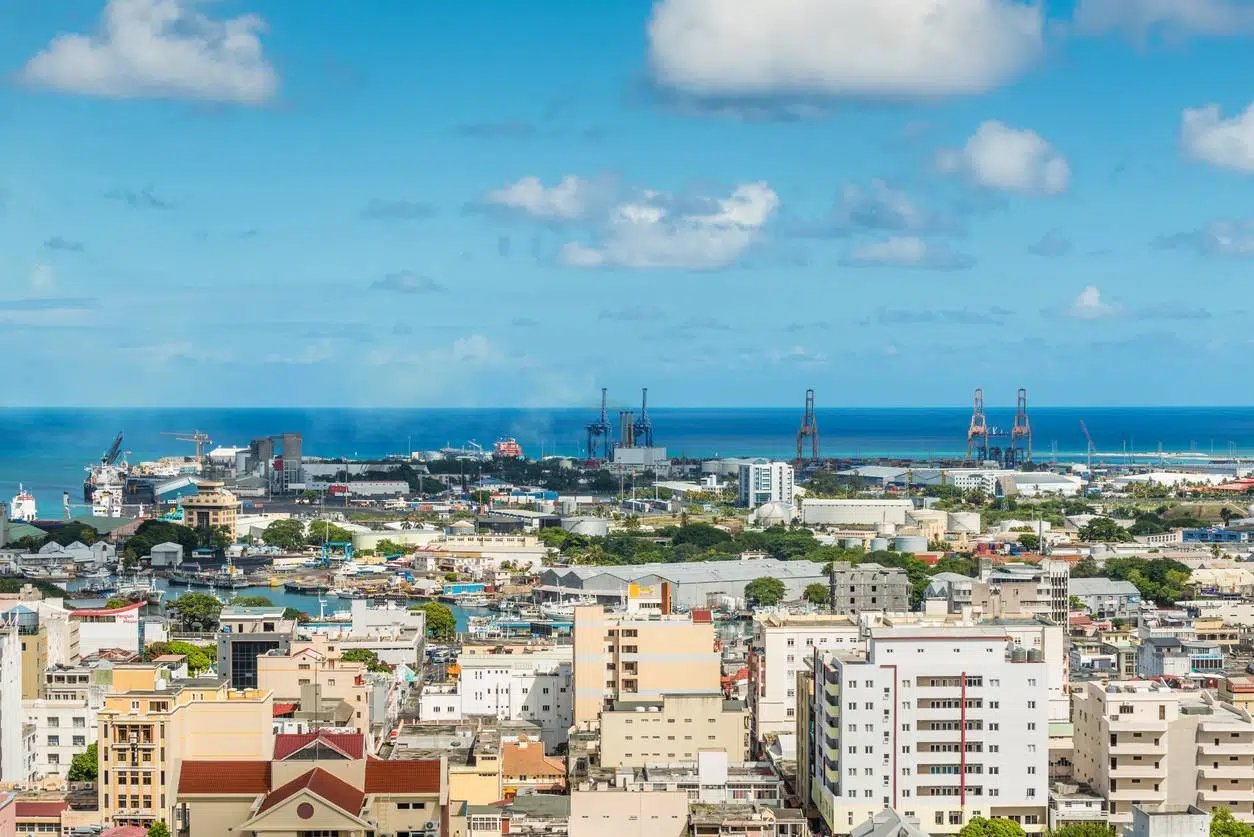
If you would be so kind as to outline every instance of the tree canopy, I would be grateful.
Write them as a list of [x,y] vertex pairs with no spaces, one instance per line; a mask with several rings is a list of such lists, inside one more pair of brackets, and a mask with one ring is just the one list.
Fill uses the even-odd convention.
[[428,602],[422,607],[425,617],[425,624],[428,635],[438,639],[450,639],[456,634],[456,622],[455,617],[451,609],[445,605],[437,602]]
[[77,541],[90,546],[99,539],[99,534],[96,529],[80,521],[72,520],[56,527],[49,534],[45,539],[45,543],[54,542],[63,546],[67,546]]
[[235,596],[230,600],[230,604],[234,606],[245,607],[273,607],[274,603],[270,598],[260,595],[252,595],[248,596]]
[[171,837],[171,833],[167,825],[164,821],[158,820],[150,825],[147,832],[147,837]]
[[375,651],[368,649],[351,649],[342,653],[341,659],[350,662],[361,662],[365,663],[368,671],[375,672],[387,672],[392,671],[390,667],[379,659],[378,655]]
[[746,600],[752,606],[772,606],[782,601],[785,594],[785,585],[780,579],[768,576],[763,576],[746,583],[744,590]]
[[128,599],[117,596],[113,596],[108,599],[104,605],[104,609],[111,610],[130,606],[133,603]]
[[814,582],[806,586],[803,595],[804,599],[814,605],[826,605],[829,601],[829,591],[827,586],[821,583]]
[[305,541],[305,527],[301,521],[289,518],[276,520],[270,523],[262,533],[262,540],[266,545],[275,547],[287,551],[297,551],[304,547]]
[[1210,825],[1210,837],[1254,837],[1254,827],[1235,818],[1229,810],[1221,807],[1213,810]]
[[305,543],[310,546],[319,546],[326,542],[352,542],[351,532],[331,522],[318,520],[309,524]]
[[1092,558],[1085,558],[1074,565],[1071,574],[1074,578],[1100,577],[1131,582],[1139,591],[1142,599],[1152,601],[1162,606],[1169,606],[1186,597],[1186,589],[1191,573],[1187,565],[1171,559],[1159,558],[1120,557],[1107,559],[1100,568]]
[[1133,540],[1128,530],[1118,525],[1113,519],[1105,517],[1095,517],[1081,527],[1078,533],[1080,539],[1084,541],[1109,543],[1114,542],[1125,542]]
[[1001,818],[992,818],[974,817],[959,831],[959,837],[1026,837],[1023,828],[1012,820]]
[[73,755],[66,779],[70,782],[96,782],[98,775],[98,750],[97,745],[94,741],[83,752]]
[[169,603],[168,607],[179,623],[181,629],[185,631],[213,631],[216,627],[222,604],[218,599],[205,593],[192,592],[183,595]]

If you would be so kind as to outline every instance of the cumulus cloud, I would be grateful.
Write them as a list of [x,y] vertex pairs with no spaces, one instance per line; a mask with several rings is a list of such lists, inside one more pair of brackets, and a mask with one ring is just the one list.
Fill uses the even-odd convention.
[[388,274],[383,277],[372,282],[370,286],[371,290],[387,291],[408,294],[425,294],[442,292],[446,290],[445,286],[430,277],[418,275],[407,271],[401,271]]
[[644,192],[635,199],[614,206],[597,242],[590,245],[572,241],[565,244],[558,255],[558,261],[566,266],[586,268],[607,267],[713,270],[730,266],[760,238],[779,206],[779,197],[765,182],[741,184],[726,198],[677,201],[671,196],[654,192]]
[[816,223],[794,224],[791,230],[797,234],[810,236],[843,235],[859,230],[873,230],[922,233],[937,232],[960,232],[961,226],[954,217],[924,208],[903,190],[894,187],[882,179],[873,179],[867,188],[856,183],[842,186],[835,211],[829,219]]
[[913,97],[981,93],[1012,80],[1038,59],[1043,50],[1043,12],[1039,4],[994,0],[675,0],[657,2],[648,26],[649,57],[654,77],[660,85],[697,98],[838,97]]
[[59,34],[24,66],[21,77],[30,84],[68,93],[115,98],[177,98],[256,105],[272,100],[278,89],[278,75],[264,56],[260,36],[266,25],[259,16],[248,14],[216,21],[196,10],[197,0],[109,0],[96,34]]
[[1074,248],[1073,242],[1057,230],[1051,230],[1046,233],[1037,241],[1029,245],[1027,249],[1030,253],[1047,258],[1055,258],[1065,256],[1071,253]]
[[1190,159],[1217,167],[1247,173],[1254,172],[1254,103],[1230,119],[1224,119],[1220,106],[1213,104],[1199,108],[1183,110],[1180,140],[1184,155]]
[[1166,249],[1191,249],[1202,255],[1241,258],[1254,257],[1254,220],[1218,220],[1210,223],[1202,229],[1158,237],[1153,241],[1156,246]]
[[1228,36],[1254,32],[1254,8],[1245,0],[1080,0],[1072,17],[1075,28],[1080,34],[1093,35],[1120,33],[1140,41],[1155,34],[1174,39],[1195,36]]
[[1101,292],[1097,286],[1090,285],[1086,287],[1073,299],[1066,304],[1062,310],[1064,315],[1072,318],[1086,320],[1094,320],[1119,316],[1122,312],[1122,308],[1118,305],[1103,300]]
[[1061,193],[1068,188],[1071,172],[1066,158],[1055,150],[1051,144],[1033,131],[1014,128],[996,120],[989,120],[981,124],[962,149],[942,150],[937,157],[937,166],[943,172],[960,174],[982,188],[1014,193],[1051,195]]
[[933,242],[914,236],[895,236],[885,239],[862,243],[853,248],[841,264],[854,267],[897,267],[942,270],[953,270],[969,268],[974,264],[974,257],[956,252],[946,244]]
[[519,213],[535,218],[553,221],[575,221],[584,219],[605,207],[612,197],[612,189],[605,179],[586,179],[568,175],[552,187],[546,187],[538,177],[532,176],[523,177],[516,182],[487,193],[482,202],[486,206]]

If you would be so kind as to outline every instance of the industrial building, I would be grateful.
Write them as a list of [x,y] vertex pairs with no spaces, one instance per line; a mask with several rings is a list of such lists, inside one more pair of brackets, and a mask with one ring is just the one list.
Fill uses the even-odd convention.
[[828,578],[820,564],[807,561],[784,562],[771,559],[751,559],[738,561],[679,563],[654,563],[624,566],[582,566],[545,569],[540,576],[539,595],[549,599],[584,596],[592,596],[607,604],[626,603],[629,586],[657,587],[664,583],[669,584],[672,603],[682,608],[707,607],[713,599],[728,597],[743,603],[745,586],[754,579],[766,576],[778,578],[784,583],[786,599],[798,599],[807,585],[815,582],[827,585]]
[[890,524],[896,526],[906,525],[906,514],[915,508],[911,500],[841,499],[821,499],[803,498],[801,506],[801,520],[804,525],[819,525],[836,526],[849,525],[872,526]]

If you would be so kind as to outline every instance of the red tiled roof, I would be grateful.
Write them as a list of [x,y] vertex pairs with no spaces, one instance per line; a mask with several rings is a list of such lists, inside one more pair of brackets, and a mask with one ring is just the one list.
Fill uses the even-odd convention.
[[70,808],[69,803],[64,800],[48,801],[28,801],[16,800],[15,805],[15,815],[18,819],[27,818],[50,818],[59,817],[62,811]]
[[270,790],[270,761],[226,761],[190,760],[183,762],[178,787],[178,794],[264,794]]
[[257,813],[262,813],[272,808],[303,790],[307,790],[333,805],[357,817],[360,813],[365,794],[321,768],[314,768],[296,779],[271,792],[263,801]]
[[99,837],[147,837],[148,829],[138,826],[118,826],[109,829],[103,832]]
[[164,654],[153,658],[152,662],[180,662],[186,659],[188,655],[178,654]]
[[547,757],[542,743],[528,741],[517,743],[505,743],[501,745],[502,763],[502,776],[513,777],[549,778],[558,777],[564,778],[567,772],[564,760]]
[[313,733],[291,734],[280,734],[275,736],[274,760],[283,760],[317,740],[341,752],[348,758],[356,760],[364,757],[364,741],[362,733],[331,733],[320,731]]
[[365,790],[366,794],[392,793],[431,794],[439,793],[441,786],[441,762],[437,759],[415,760],[383,760],[370,758],[366,760],[365,777]]
[[712,611],[709,609],[692,609],[690,612],[690,618],[693,623],[712,623]]
[[298,705],[294,703],[274,703],[272,707],[272,714],[274,717],[278,717],[290,714],[295,711]]

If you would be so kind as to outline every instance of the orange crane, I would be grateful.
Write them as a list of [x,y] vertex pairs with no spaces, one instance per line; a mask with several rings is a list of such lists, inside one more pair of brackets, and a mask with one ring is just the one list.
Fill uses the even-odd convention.
[[213,443],[210,437],[197,429],[190,432],[162,432],[161,435],[170,436],[180,441],[195,443],[195,460],[198,467],[202,466],[204,457],[204,449],[205,445]]

